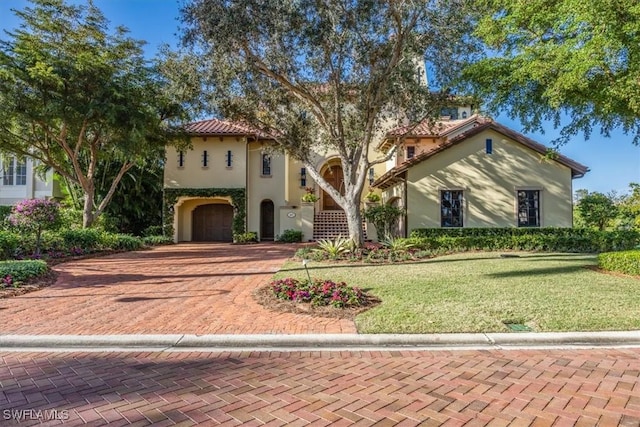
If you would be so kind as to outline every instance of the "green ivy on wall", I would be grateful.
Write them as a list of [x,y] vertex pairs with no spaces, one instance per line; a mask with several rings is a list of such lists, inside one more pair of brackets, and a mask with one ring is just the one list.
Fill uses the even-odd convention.
[[233,234],[241,234],[245,232],[246,218],[246,188],[165,188],[164,191],[163,216],[164,220],[163,229],[165,236],[173,236],[174,231],[173,226],[173,214],[169,209],[176,204],[179,197],[200,197],[204,198],[219,197],[230,197],[232,206],[234,210],[234,215],[232,227]]

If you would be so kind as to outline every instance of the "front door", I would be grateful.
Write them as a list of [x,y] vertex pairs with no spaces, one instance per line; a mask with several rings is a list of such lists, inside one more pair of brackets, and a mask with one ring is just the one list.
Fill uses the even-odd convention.
[[[344,187],[344,179],[342,167],[339,165],[332,165],[327,168],[323,175],[324,179],[333,187],[339,191],[341,195],[344,195],[345,190]],[[323,196],[322,201],[324,210],[340,210],[342,209],[333,199],[329,194],[323,191]]]
[[192,241],[224,241],[228,242],[232,240],[233,206],[225,204],[209,204],[199,206],[194,209],[192,219]]
[[260,235],[261,240],[274,240],[274,203],[270,200],[265,200],[261,202],[260,211],[261,218]]

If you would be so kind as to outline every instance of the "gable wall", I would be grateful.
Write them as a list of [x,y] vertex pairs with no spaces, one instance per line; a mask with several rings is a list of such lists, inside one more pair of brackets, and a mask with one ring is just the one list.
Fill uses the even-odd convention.
[[[407,173],[408,229],[440,227],[440,190],[464,190],[464,227],[502,227],[517,226],[516,215],[516,189],[541,190],[541,226],[572,227],[572,181],[570,168],[551,160],[543,160],[541,155],[515,142],[492,130],[486,130],[410,168]],[[493,142],[493,154],[485,154],[485,141],[489,137]]]

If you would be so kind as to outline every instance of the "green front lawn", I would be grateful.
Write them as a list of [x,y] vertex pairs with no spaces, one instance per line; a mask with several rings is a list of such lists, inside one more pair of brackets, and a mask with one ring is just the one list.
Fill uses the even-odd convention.
[[[382,304],[357,316],[356,325],[360,333],[436,333],[509,331],[505,323],[525,324],[534,331],[583,331],[640,329],[640,280],[629,277],[618,277],[597,272],[585,267],[597,265],[596,255],[520,253],[518,258],[501,258],[499,253],[464,253],[436,258],[420,262],[386,265],[327,264],[313,262],[309,264],[311,276],[345,282],[350,285],[360,287],[381,299]],[[275,277],[307,277],[300,262],[290,261]]]

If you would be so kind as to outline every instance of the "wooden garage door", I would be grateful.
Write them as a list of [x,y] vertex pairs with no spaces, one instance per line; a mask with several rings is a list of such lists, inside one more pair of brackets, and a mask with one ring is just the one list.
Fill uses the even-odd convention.
[[232,241],[232,233],[233,211],[232,206],[223,204],[208,204],[197,207],[193,212],[192,224],[193,230],[192,241]]

